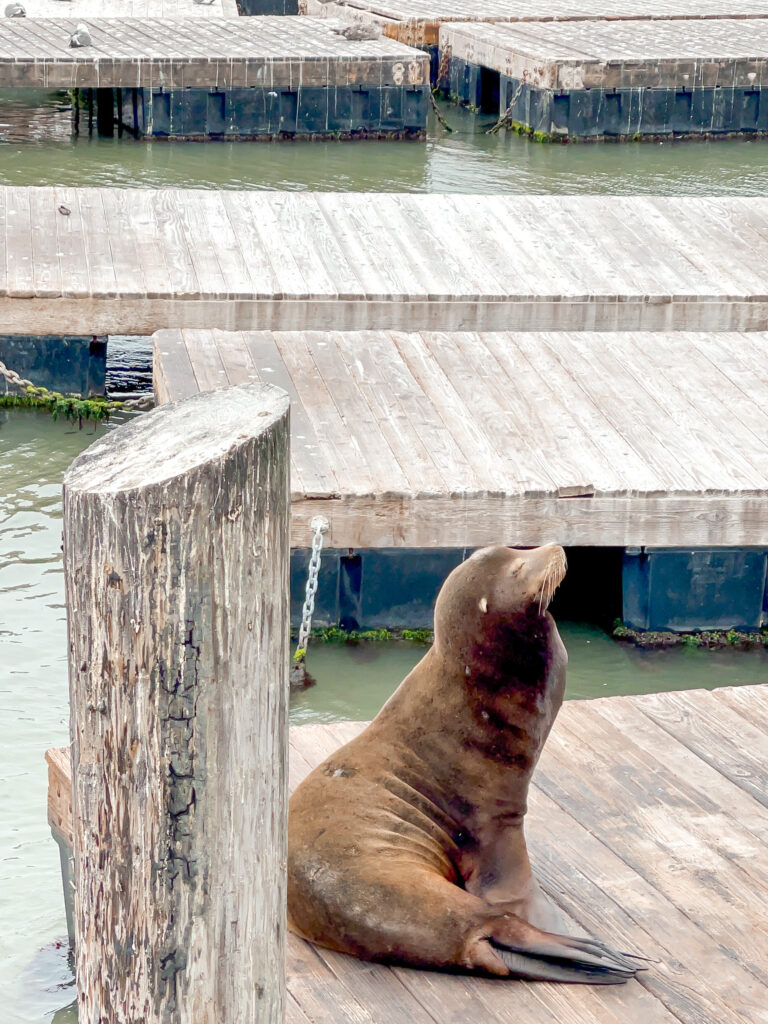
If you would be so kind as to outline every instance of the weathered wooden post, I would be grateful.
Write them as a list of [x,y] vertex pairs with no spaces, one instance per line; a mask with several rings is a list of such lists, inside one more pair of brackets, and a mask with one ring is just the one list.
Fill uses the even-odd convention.
[[153,411],[100,439],[74,462],[64,481],[65,568],[69,634],[78,1005],[80,1024],[277,1024],[282,1020],[284,980],[289,518],[287,396],[275,387],[254,384],[200,395]]

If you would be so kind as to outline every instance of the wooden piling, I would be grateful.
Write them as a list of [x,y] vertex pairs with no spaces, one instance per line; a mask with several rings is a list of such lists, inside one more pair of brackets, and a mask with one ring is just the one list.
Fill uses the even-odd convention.
[[283,1018],[284,982],[288,604],[288,399],[278,388],[258,384],[202,395],[154,411],[101,438],[74,462],[64,481],[65,570],[69,636],[78,1007],[80,1024],[278,1024]]

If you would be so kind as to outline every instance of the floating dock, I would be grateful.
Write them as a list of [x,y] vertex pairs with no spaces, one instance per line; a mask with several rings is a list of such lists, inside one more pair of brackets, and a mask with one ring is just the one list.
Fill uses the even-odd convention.
[[236,0],[214,0],[210,2],[196,3],[192,0],[23,0],[27,19],[58,19],[65,17],[79,20],[97,18],[195,18],[238,17],[238,8]]
[[[279,385],[291,398],[291,515],[293,548],[306,548],[312,536],[311,519],[321,513],[330,523],[317,622],[335,625],[413,627],[431,623],[431,607],[441,579],[471,548],[500,543],[531,547],[554,540],[568,548],[619,548],[602,585],[618,589],[616,610],[626,625],[640,629],[761,628],[768,599],[768,385],[753,369],[768,363],[768,334],[541,333],[269,332],[163,331],[155,335],[154,381],[161,404],[220,387],[258,380]],[[306,556],[298,552],[293,561],[294,617],[306,575]]]
[[292,400],[292,522],[297,539],[310,537],[309,520],[321,510],[331,524],[325,543],[337,548],[438,547],[464,548],[500,543],[534,546],[553,538],[565,546],[768,546],[768,385],[753,368],[768,364],[768,334],[539,333],[267,332],[162,331],[155,335],[154,381],[161,404],[219,387],[261,380],[285,388]]
[[667,21],[592,21],[528,24],[448,24],[440,29],[441,64],[446,65],[441,85],[451,98],[475,111],[504,116],[506,126],[541,140],[634,139],[671,136],[691,137],[763,134],[768,131],[768,92],[764,99],[762,89],[768,78],[768,19],[702,19]]
[[440,26],[452,22],[552,22],[583,20],[652,20],[768,17],[768,0],[630,0],[525,0],[485,0],[481,5],[475,0],[327,0],[301,0],[300,7],[306,14],[346,21],[360,19],[377,23],[385,34],[413,46],[437,48]]
[[768,323],[768,199],[696,198],[349,194],[127,189],[0,188],[0,222],[7,243],[0,254],[0,314],[7,334],[150,334],[162,328],[321,330],[395,329],[400,330],[760,330]]
[[94,45],[72,49],[69,44],[77,19],[0,19],[0,89],[76,89],[75,112],[102,135],[126,131],[136,136],[178,138],[424,137],[429,99],[428,57],[422,52],[386,38],[350,42],[320,19],[275,16],[254,18],[164,19],[85,19]]
[[[606,988],[502,981],[372,965],[289,937],[287,968],[289,998],[286,1020],[292,1024],[439,1024],[484,1019],[496,1024],[559,1024],[566,1019],[585,1024],[764,1024],[768,1019],[768,931],[765,926],[766,848],[768,841],[768,686],[752,686],[566,702],[541,757],[531,790],[526,832],[534,869],[546,892],[570,918],[573,934],[593,933],[612,945],[650,957],[649,969],[627,985]],[[360,723],[293,727],[290,738],[290,785],[293,789],[314,766],[361,730]],[[70,781],[67,751],[49,751],[49,820],[55,835],[71,837]]]

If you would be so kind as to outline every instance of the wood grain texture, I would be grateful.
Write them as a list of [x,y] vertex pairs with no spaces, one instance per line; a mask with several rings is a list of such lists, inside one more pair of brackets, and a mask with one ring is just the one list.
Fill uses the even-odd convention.
[[81,1024],[161,1024],[278,1024],[282,1019],[284,998],[286,718],[288,618],[288,398],[274,386],[257,384],[198,396],[154,411],[104,436],[76,459],[64,481],[65,574],[69,631],[78,999]]
[[330,0],[300,0],[300,10],[309,15],[347,21],[360,18],[378,23],[386,35],[414,46],[437,44],[440,26],[445,23],[458,22],[526,23],[533,22],[702,19],[737,18],[758,18],[768,16],[768,3],[764,0],[746,0],[737,4],[729,0],[618,0],[615,4],[602,0],[485,0],[480,6],[473,0]]
[[[0,225],[6,224],[6,261],[0,261],[0,313],[7,332],[37,334],[149,334],[165,328],[244,330],[553,331],[743,331],[764,330],[768,321],[768,198],[376,195],[177,190],[28,189],[0,187]],[[37,234],[31,238],[30,204],[34,204]],[[66,194],[71,215],[57,212]],[[718,237],[716,260],[708,238]],[[57,248],[44,242],[56,236]]]
[[490,69],[539,89],[621,89],[648,86],[667,89],[711,87],[760,88],[768,79],[768,20],[736,17],[664,21],[650,20],[517,23],[447,23],[440,28],[440,47],[456,58]]
[[25,0],[26,17],[31,19],[72,17],[81,20],[85,18],[205,18],[238,17],[237,0],[213,0],[209,3],[195,3],[191,0],[68,0],[64,3],[60,0]]
[[[685,704],[689,718],[710,718],[721,704],[763,734],[753,752],[761,753],[768,738],[768,685],[565,702],[534,780],[526,829],[534,868],[546,891],[570,919],[574,934],[594,933],[618,948],[630,949],[652,958],[649,968],[632,983],[607,989],[494,981],[373,965],[317,948],[290,936],[287,949],[288,1020],[321,1024],[407,1024],[461,1024],[480,1019],[497,1024],[760,1024],[768,1022],[768,987],[763,954],[766,942],[765,853],[768,837],[768,807],[739,785],[731,763],[710,752],[722,742],[730,746],[735,723],[726,716],[719,727],[713,719],[701,753],[692,750],[691,729],[685,721],[679,738],[675,733],[676,714],[665,713],[663,727],[653,719],[661,705],[672,708]],[[294,788],[320,761],[360,732],[363,723],[340,722],[290,729],[290,789]]]
[[293,544],[305,545],[319,500],[331,526],[325,542],[336,547],[464,547],[503,542],[527,546],[554,540],[567,545],[768,545],[768,380],[759,368],[768,360],[768,334],[752,333],[745,354],[742,334],[389,332],[227,332],[187,330],[157,332],[154,344],[155,386],[159,402],[257,377],[277,384],[290,394],[294,412],[291,481]]

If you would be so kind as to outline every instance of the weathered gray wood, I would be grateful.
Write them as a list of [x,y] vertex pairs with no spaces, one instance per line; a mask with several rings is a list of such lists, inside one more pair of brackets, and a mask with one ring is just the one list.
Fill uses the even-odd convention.
[[727,82],[728,87],[760,88],[768,70],[768,22],[765,18],[747,19],[737,17],[662,21],[601,21],[528,23],[524,24],[451,23],[440,28],[440,48],[455,57],[496,71],[540,89],[619,89],[645,86],[673,89],[720,85]]
[[[765,892],[756,880],[748,891],[751,932],[748,950],[741,949],[732,930],[744,913],[742,905],[723,901],[721,887],[738,872],[763,863],[744,831],[765,843],[768,810],[676,737],[673,719],[659,725],[645,713],[656,698],[643,696],[567,702],[559,715],[533,788],[526,830],[535,869],[549,895],[571,917],[574,934],[594,933],[616,945],[650,957],[649,969],[628,985],[603,988],[500,981],[374,965],[313,947],[292,935],[287,947],[288,1020],[318,1024],[425,1024],[425,1012],[435,1024],[465,1024],[474,1020],[504,1024],[768,1024],[765,978],[754,974],[752,945],[765,945]],[[346,722],[290,729],[290,789],[294,788],[323,758],[359,733],[363,724]],[[691,691],[686,695],[692,709],[718,701],[764,726],[768,687],[746,686],[712,692]],[[682,835],[673,820],[691,799],[700,809],[691,836]],[[733,734],[733,721],[703,739],[710,747]],[[62,793],[68,788],[68,760],[62,751],[50,753],[61,766]],[[664,853],[654,838],[668,834],[675,850]],[[729,863],[723,877],[711,865],[725,853]],[[62,800],[56,790],[48,792],[54,815]],[[710,910],[713,900],[720,909],[719,917]],[[610,800],[610,814],[599,811]]]
[[[155,387],[159,402],[236,382],[238,375],[255,373],[287,390],[292,399],[294,444],[291,471],[293,545],[306,544],[320,498],[331,528],[325,542],[336,547],[460,547],[499,543],[535,545],[553,538],[571,545],[735,545],[768,543],[768,384],[752,371],[746,395],[736,356],[745,343],[743,335],[566,332],[544,333],[247,332],[159,331],[155,336]],[[768,357],[768,333],[749,334],[752,366]]]
[[[117,190],[43,188],[35,189],[0,187],[0,224],[6,223],[7,262],[0,259],[0,315],[6,332],[37,334],[147,334],[166,328],[245,330],[592,330],[764,330],[768,320],[768,199],[720,197],[453,196],[296,193],[287,208],[281,193],[225,192],[213,198],[204,190]],[[359,227],[375,217],[396,227],[395,241],[366,254]],[[56,250],[33,247],[29,237],[29,192],[37,192],[36,215],[40,228],[63,243]],[[309,276],[306,263],[308,247],[326,271]],[[132,248],[141,256],[133,266],[113,253]],[[228,254],[212,266],[202,261],[201,251]],[[404,274],[402,262],[430,270]],[[379,274],[371,259],[396,270]],[[68,217],[57,211],[63,201],[72,209]],[[709,239],[718,233],[716,262]],[[56,264],[47,273],[38,262]],[[290,208],[290,223],[279,218]],[[443,240],[455,239],[450,253]]]
[[103,437],[78,458],[64,478],[65,573],[69,630],[78,997],[80,1024],[280,1024],[284,1007],[286,721],[288,618],[288,398],[274,386],[255,384],[198,396],[154,411]]
[[[328,22],[313,18],[274,16],[235,18],[89,18],[86,23],[93,42],[89,47],[69,48],[69,40],[79,21],[65,3],[56,19],[0,19],[0,88],[206,88],[226,89],[256,87],[295,89],[298,81],[304,87],[368,86],[396,86],[407,72],[409,85],[419,86],[428,80],[428,55],[386,37],[352,42],[334,31]],[[188,0],[190,9],[199,6]]]
[[537,22],[587,20],[668,20],[681,19],[756,18],[768,16],[768,3],[764,0],[485,0],[479,5],[476,0],[329,0],[299,0],[301,10],[310,15],[346,21],[361,18],[378,23],[387,35],[411,45],[433,45],[437,43],[440,24],[452,22]]
[[87,18],[155,18],[191,17],[195,18],[238,17],[237,0],[213,0],[207,3],[195,3],[191,0],[69,0],[65,3],[60,0],[25,0],[26,18],[54,18],[71,17],[80,19]]

